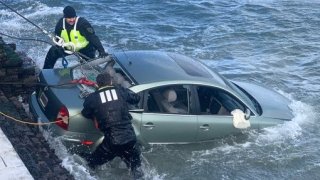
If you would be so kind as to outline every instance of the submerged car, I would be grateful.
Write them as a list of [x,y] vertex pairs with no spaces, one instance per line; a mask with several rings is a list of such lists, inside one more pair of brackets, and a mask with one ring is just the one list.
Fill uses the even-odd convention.
[[30,97],[30,110],[36,119],[43,123],[56,122],[45,127],[52,135],[61,137],[68,150],[75,152],[88,153],[93,151],[103,141],[103,135],[95,126],[92,120],[84,118],[81,114],[84,98],[90,93],[95,91],[94,83],[96,76],[100,73],[109,73],[113,78],[113,82],[128,88],[142,96],[138,105],[130,106],[130,112],[133,118],[132,122],[138,139],[141,144],[179,144],[203,142],[233,134],[240,133],[243,129],[236,128],[233,123],[234,116],[230,113],[236,109],[244,112],[246,121],[250,122],[250,129],[259,129],[289,121],[293,118],[292,112],[288,106],[290,102],[283,96],[274,91],[255,84],[228,80],[200,61],[176,53],[155,51],[123,51],[114,53],[107,58],[97,59],[68,68],[54,69],[44,69],[40,72],[38,80],[41,85]]

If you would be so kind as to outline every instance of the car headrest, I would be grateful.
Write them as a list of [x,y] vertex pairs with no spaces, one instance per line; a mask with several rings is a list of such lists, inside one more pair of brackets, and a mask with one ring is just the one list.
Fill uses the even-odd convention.
[[164,91],[163,95],[165,99],[169,102],[173,102],[176,101],[177,97],[177,96],[176,92],[172,89],[167,89],[169,90]]

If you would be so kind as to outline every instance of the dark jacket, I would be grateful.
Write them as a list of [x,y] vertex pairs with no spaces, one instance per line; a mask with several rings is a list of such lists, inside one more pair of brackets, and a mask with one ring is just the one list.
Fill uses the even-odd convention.
[[140,96],[128,89],[118,86],[109,86],[101,88],[97,91],[89,95],[85,100],[83,106],[82,115],[87,118],[92,119],[96,118],[100,130],[105,134],[105,138],[109,138],[112,143],[119,145],[127,143],[131,141],[136,140],[136,138],[131,122],[132,117],[129,113],[129,109],[127,103],[134,104],[138,103],[140,99]]
[[[98,53],[104,53],[105,51],[101,43],[100,39],[96,35],[94,30],[90,23],[84,18],[83,17],[79,17],[77,25],[77,30],[79,30],[81,35],[82,35],[89,41],[89,45],[87,46],[92,46],[100,52]],[[59,36],[61,35],[61,31],[63,30],[63,18],[61,18],[56,25],[55,30],[55,34]],[[75,27],[72,25],[67,24],[69,23],[65,23],[66,31],[67,29],[68,34],[70,34],[70,31]]]

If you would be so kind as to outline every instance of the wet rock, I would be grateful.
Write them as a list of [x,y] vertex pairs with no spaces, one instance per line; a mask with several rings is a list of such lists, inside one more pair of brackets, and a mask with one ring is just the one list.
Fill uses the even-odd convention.
[[50,148],[48,143],[36,125],[29,125],[21,122],[37,122],[28,114],[26,112],[22,104],[28,102],[29,95],[35,90],[36,74],[36,67],[34,62],[23,53],[15,53],[16,48],[14,44],[5,44],[0,36],[0,104],[1,102],[0,111],[7,115],[9,117],[0,115],[0,127],[11,143],[31,174],[36,179],[75,179],[61,164],[63,162],[57,157],[53,149]]

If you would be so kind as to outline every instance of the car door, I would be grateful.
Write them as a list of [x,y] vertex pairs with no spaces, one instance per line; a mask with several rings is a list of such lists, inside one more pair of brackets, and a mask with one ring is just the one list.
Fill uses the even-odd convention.
[[197,138],[198,141],[206,141],[211,140],[215,138],[237,133],[241,132],[241,130],[234,127],[233,124],[233,117],[230,112],[235,109],[239,109],[244,110],[244,107],[242,103],[229,93],[222,89],[205,86],[195,86],[195,90],[197,94],[198,104],[198,110],[199,114],[198,119],[198,128],[199,130]]
[[[190,87],[187,85],[175,85],[173,86],[167,86],[159,87],[146,91],[145,90],[144,103],[144,111],[142,114],[141,130],[140,132],[143,139],[149,143],[187,143],[196,141],[197,125],[197,116],[190,114]],[[171,108],[166,104],[170,95],[171,98],[170,103],[175,103],[174,107]],[[176,99],[174,99],[174,95],[167,92],[173,90],[176,94]]]

